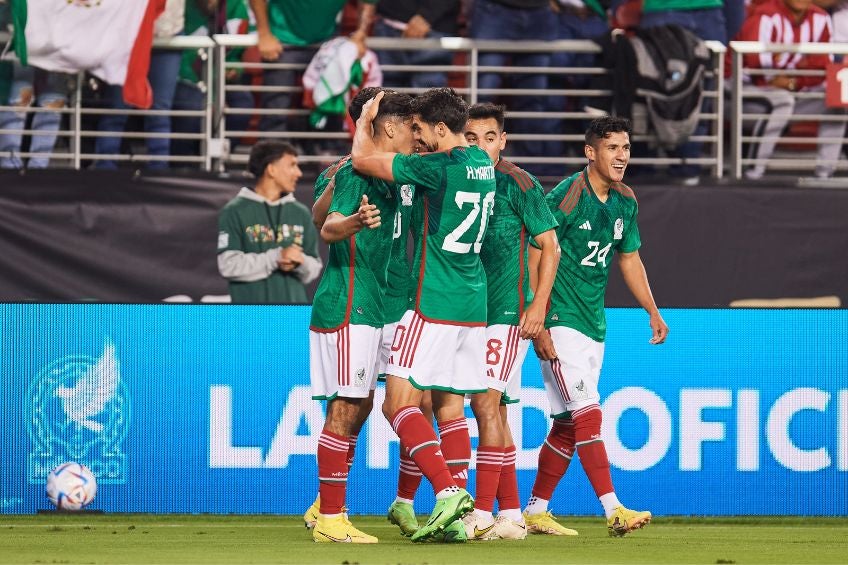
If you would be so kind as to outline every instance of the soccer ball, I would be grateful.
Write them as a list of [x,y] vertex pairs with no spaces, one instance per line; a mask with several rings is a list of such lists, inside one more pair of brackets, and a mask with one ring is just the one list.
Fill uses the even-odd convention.
[[92,472],[85,466],[75,462],[67,462],[56,467],[47,475],[46,494],[51,503],[61,510],[77,511],[82,509],[94,500],[97,490],[96,479]]

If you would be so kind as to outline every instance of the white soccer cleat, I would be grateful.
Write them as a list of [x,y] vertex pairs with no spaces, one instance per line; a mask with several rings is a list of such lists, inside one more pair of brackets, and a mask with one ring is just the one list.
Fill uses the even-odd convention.
[[473,511],[461,519],[466,529],[467,537],[469,541],[478,541],[498,539],[494,532],[496,523],[495,517],[485,517]]
[[496,535],[498,539],[522,540],[526,538],[527,534],[527,524],[523,521],[517,522],[499,514],[495,521],[495,525],[492,531]]

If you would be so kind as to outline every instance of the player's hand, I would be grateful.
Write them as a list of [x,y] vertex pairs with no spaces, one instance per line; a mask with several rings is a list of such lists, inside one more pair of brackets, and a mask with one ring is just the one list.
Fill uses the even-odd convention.
[[665,342],[669,329],[658,311],[650,315],[650,321],[649,321],[652,331],[652,337],[649,341],[650,344],[661,344]]
[[534,339],[541,334],[544,330],[545,309],[543,305],[539,305],[535,302],[531,302],[530,306],[526,308],[519,322],[520,334],[520,338],[525,339]]
[[269,33],[270,34],[259,34],[258,41],[258,49],[263,60],[268,61],[276,61],[283,52],[283,45],[276,37]]
[[548,330],[543,330],[533,341],[534,349],[538,358],[543,361],[548,361],[558,358],[551,336]]
[[361,227],[366,227],[372,229],[380,228],[381,222],[380,211],[375,204],[369,204],[367,195],[363,195],[358,212],[358,216]]
[[366,124],[371,124],[378,113],[380,100],[382,100],[385,93],[381,90],[375,97],[367,101],[363,106],[360,118],[357,122],[357,127]]

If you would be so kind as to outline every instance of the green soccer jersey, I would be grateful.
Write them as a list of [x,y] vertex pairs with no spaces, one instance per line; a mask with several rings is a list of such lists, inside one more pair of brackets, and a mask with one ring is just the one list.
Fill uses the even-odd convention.
[[388,276],[385,303],[385,309],[386,323],[398,322],[409,307],[410,269],[407,251],[407,242],[409,234],[415,201],[415,189],[413,185],[405,184],[399,187],[399,200],[393,223],[393,241],[388,269]]
[[[311,212],[291,195],[271,203],[247,188],[243,188],[239,195],[226,204],[219,215],[218,254],[234,251],[257,256],[295,244],[300,245],[307,256],[318,257],[318,234],[311,220]],[[229,280],[229,287],[232,303],[252,304],[273,303],[289,303],[304,304],[309,302],[304,285],[293,272],[275,270],[262,280],[244,281]]]
[[393,162],[393,177],[398,184],[413,184],[421,196],[422,214],[420,224],[415,234],[416,248],[413,262],[414,290],[414,307],[423,318],[433,322],[460,325],[485,325],[487,313],[486,300],[486,277],[479,255],[494,201],[496,186],[494,168],[487,154],[478,147],[458,146],[444,152],[426,154],[396,155]]
[[[269,24],[272,34],[283,43],[289,45],[301,46],[323,42],[329,39],[336,33],[337,19],[347,0],[268,0],[267,5]],[[376,4],[378,0],[359,0],[369,4]]]
[[335,175],[342,166],[351,159],[349,155],[343,157],[331,165],[321,172],[314,183],[313,192],[314,201],[318,200],[329,185]]
[[[333,331],[347,324],[381,327],[387,322],[384,306],[387,283],[387,272],[392,248],[394,227],[393,222],[383,221],[378,229],[364,228],[353,236],[342,241],[330,244],[328,263],[314,296],[310,328],[317,331]],[[335,189],[328,215],[334,212],[349,216],[358,210],[363,195],[367,195],[369,201],[380,209],[382,218],[394,216],[398,203],[398,190],[389,183],[373,177],[366,177],[356,173],[349,162],[343,165],[335,175]]]
[[610,266],[615,252],[629,253],[638,250],[641,244],[637,222],[638,207],[633,191],[624,183],[613,183],[606,202],[600,201],[589,183],[587,169],[562,180],[547,196],[548,205],[559,225],[557,232],[562,254],[552,292],[550,308],[546,320],[546,327],[563,326],[572,328],[597,341],[604,341],[606,330],[604,300]]
[[723,0],[645,0],[643,6],[643,12],[670,11],[683,11],[698,10],[716,8],[721,8],[723,5]]
[[480,255],[487,276],[488,296],[487,325],[503,324],[517,325],[526,303],[532,300],[527,263],[527,248],[528,236],[533,237],[558,226],[548,207],[543,189],[536,178],[509,161],[500,159],[495,168],[497,186],[493,211],[481,249]]

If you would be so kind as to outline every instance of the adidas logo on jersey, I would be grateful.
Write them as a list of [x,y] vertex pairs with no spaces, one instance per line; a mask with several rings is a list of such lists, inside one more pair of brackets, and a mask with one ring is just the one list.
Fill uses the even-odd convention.
[[579,229],[588,230],[592,230],[590,222],[588,220],[579,226]]

